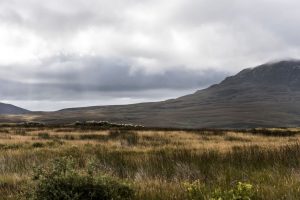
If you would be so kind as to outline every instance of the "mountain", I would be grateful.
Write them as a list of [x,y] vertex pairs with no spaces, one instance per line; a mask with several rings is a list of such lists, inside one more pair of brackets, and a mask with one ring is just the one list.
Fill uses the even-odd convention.
[[16,106],[10,104],[0,103],[0,115],[9,114],[25,114],[31,112],[27,110]]
[[91,107],[66,109],[54,112],[42,113],[30,118],[38,121],[42,121],[48,123],[67,123],[76,121],[99,120],[106,120],[111,122],[136,124],[153,127],[211,128],[239,128],[262,127],[293,127],[300,126],[300,61],[292,60],[264,64],[254,68],[245,69],[234,76],[228,77],[220,83],[186,96],[159,102],[112,106],[95,106]]
[[37,120],[51,123],[72,122],[79,120],[104,120],[121,123],[130,123],[156,127],[173,127],[196,128],[204,127],[219,128],[238,128],[261,127],[289,127],[300,126],[300,61],[291,60],[264,64],[254,68],[245,69],[234,76],[229,77],[220,83],[186,96],[181,97],[160,102],[113,106],[95,106],[91,107],[66,109],[38,116]]

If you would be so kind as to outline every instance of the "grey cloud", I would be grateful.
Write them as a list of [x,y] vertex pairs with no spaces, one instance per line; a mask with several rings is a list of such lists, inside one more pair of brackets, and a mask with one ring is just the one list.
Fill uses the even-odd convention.
[[[298,36],[300,32],[299,26],[296,25],[300,18],[299,10],[300,2],[295,0],[287,1],[276,0],[274,1],[269,0],[249,1],[232,0],[228,1],[217,0],[213,1],[207,0],[202,0],[198,1],[184,1],[174,14],[177,22],[181,22],[181,25],[186,26],[201,26],[207,24],[221,24],[230,27],[234,27],[236,32],[244,33],[243,26],[252,29],[262,28],[279,39],[289,43],[291,45],[299,44],[300,41]],[[251,46],[250,42],[248,46]]]
[[246,67],[254,66],[271,60],[289,57],[300,58],[299,38],[300,30],[298,23],[300,19],[299,8],[300,2],[296,0],[254,0],[250,1],[232,0],[225,1],[221,0],[175,0],[171,1],[151,0],[113,0],[109,1],[95,0],[53,0],[49,1],[31,0],[0,0],[0,95],[3,99],[26,100],[70,100],[78,98],[85,99],[104,99],[108,102],[113,98],[132,98],[159,99],[181,94],[210,85],[219,81],[229,74],[233,74]]
[[216,83],[223,79],[228,74],[222,71],[206,70],[207,71],[188,70],[183,67],[175,67],[170,70],[166,70],[162,72],[149,74],[145,71],[141,69],[133,71],[131,66],[126,62],[114,60],[109,60],[97,57],[83,57],[64,56],[53,58],[41,63],[35,72],[21,80],[5,81],[3,76],[0,85],[1,96],[17,99],[30,99],[34,100],[43,99],[57,99],[61,100],[79,97],[83,94],[105,94],[109,96],[123,96],[127,94],[127,96],[135,96],[137,93],[145,91],[178,90],[186,90],[203,88],[211,84]]
[[134,15],[130,17],[127,13],[134,13],[138,11],[147,13],[152,9],[156,11],[149,14],[159,16],[160,21],[155,21],[154,28],[174,28],[178,23],[187,28],[191,28],[208,24],[225,24],[228,26],[234,26],[245,23],[254,28],[261,26],[268,31],[272,32],[284,39],[296,39],[299,32],[298,23],[300,16],[298,13],[299,1],[293,0],[286,2],[278,0],[273,1],[267,0],[240,1],[236,0],[223,1],[219,0],[212,1],[208,0],[188,1],[176,0],[169,6],[163,6],[164,3],[159,1],[148,1],[128,0],[100,1],[92,0],[88,1],[80,0],[67,0],[61,1],[55,0],[41,3],[37,0],[29,0],[25,1],[15,0],[1,0],[0,5],[1,14],[0,19],[5,23],[23,26],[42,33],[54,33],[63,37],[69,37],[65,33],[73,34],[90,26],[102,27],[109,26],[113,27],[118,31],[141,31],[150,24],[145,23],[142,27],[134,25]]
[[[193,1],[175,0],[171,3],[155,0],[151,1],[127,0],[102,1],[92,0],[88,1],[82,0],[55,0],[43,2],[36,0],[21,1],[17,0],[1,0],[0,5],[0,21],[8,25],[22,27],[35,33],[36,37],[44,38],[50,47],[54,43],[54,51],[82,53],[80,45],[74,47],[73,43],[77,36],[92,27],[96,29],[93,41],[89,41],[89,34],[83,39],[89,46],[88,51],[100,55],[127,56],[127,59],[136,59],[140,57],[153,57],[161,66],[192,65],[199,67],[211,65],[212,67],[231,66],[240,66],[239,71],[243,64],[256,64],[268,61],[273,58],[292,56],[299,56],[299,50],[298,45],[300,41],[298,36],[300,32],[298,24],[300,17],[298,10],[299,2],[295,0],[286,2],[279,0],[244,1],[232,0],[227,1],[217,0],[213,1],[207,0],[197,0]],[[177,43],[174,33],[176,33],[184,43],[191,43],[189,53],[183,55],[179,47],[173,46]],[[145,37],[148,42],[135,40],[139,35]],[[107,44],[105,40],[110,40]]]
[[134,1],[128,0],[117,0],[113,2],[92,0],[88,1],[80,0],[49,1],[41,3],[39,0],[29,0],[25,1],[15,0],[2,0],[0,3],[0,20],[5,23],[13,25],[27,28],[39,34],[49,37],[66,37],[91,26],[110,26],[116,24],[120,24],[123,20],[124,11],[126,7],[134,4]]

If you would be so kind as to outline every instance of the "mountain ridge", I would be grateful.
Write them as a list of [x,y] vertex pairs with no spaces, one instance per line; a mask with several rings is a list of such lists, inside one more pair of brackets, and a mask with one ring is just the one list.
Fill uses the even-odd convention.
[[169,127],[192,128],[241,128],[264,127],[293,127],[300,126],[300,61],[296,60],[290,61],[282,61],[274,63],[268,63],[252,68],[245,69],[233,76],[228,77],[218,84],[213,85],[205,89],[196,91],[195,93],[176,98],[158,102],[143,103],[126,105],[102,106],[97,106],[78,108],[70,108],[61,110],[54,112],[47,112],[36,116],[35,120],[51,123],[71,123],[75,121],[102,120],[119,123],[129,123],[142,125],[150,127]]
[[[83,115],[88,120],[107,120],[112,122],[141,124],[147,126],[170,127],[181,127],[194,128],[209,127],[228,128],[235,127],[242,128],[253,127],[300,126],[300,107],[300,61],[282,61],[274,63],[267,63],[254,68],[246,69],[233,76],[227,78],[220,83],[198,91],[192,94],[173,99],[157,102],[111,106],[95,106],[78,109],[71,108],[56,112],[53,116],[64,115],[68,121],[81,120]],[[45,117],[49,120],[53,120],[55,117],[49,118]]]
[[0,101],[0,115],[7,114],[26,114],[30,112],[30,111],[16,106],[11,104],[1,103]]

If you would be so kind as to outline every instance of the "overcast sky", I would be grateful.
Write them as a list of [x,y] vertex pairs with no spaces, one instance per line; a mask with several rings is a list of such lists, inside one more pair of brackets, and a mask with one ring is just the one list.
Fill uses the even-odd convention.
[[49,1],[33,0],[0,0],[0,101],[11,103],[33,110],[54,110],[67,107],[95,105],[122,104],[167,99],[190,93],[220,81],[228,75],[232,75],[244,68],[250,67],[270,61],[291,58],[300,59],[300,11],[300,2],[296,0],[253,0],[249,1],[237,0],[94,0],[53,0]]

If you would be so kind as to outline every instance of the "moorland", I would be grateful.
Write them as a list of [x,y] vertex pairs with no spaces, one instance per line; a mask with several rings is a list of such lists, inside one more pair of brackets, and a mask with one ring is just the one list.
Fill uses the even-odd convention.
[[[10,124],[0,126],[0,196],[2,200],[23,199],[140,199],[146,200],[203,199],[255,199],[300,199],[300,128],[249,129],[172,129],[133,127],[115,127],[107,128],[81,125],[77,126],[29,126]],[[105,194],[105,197],[99,196]]]

